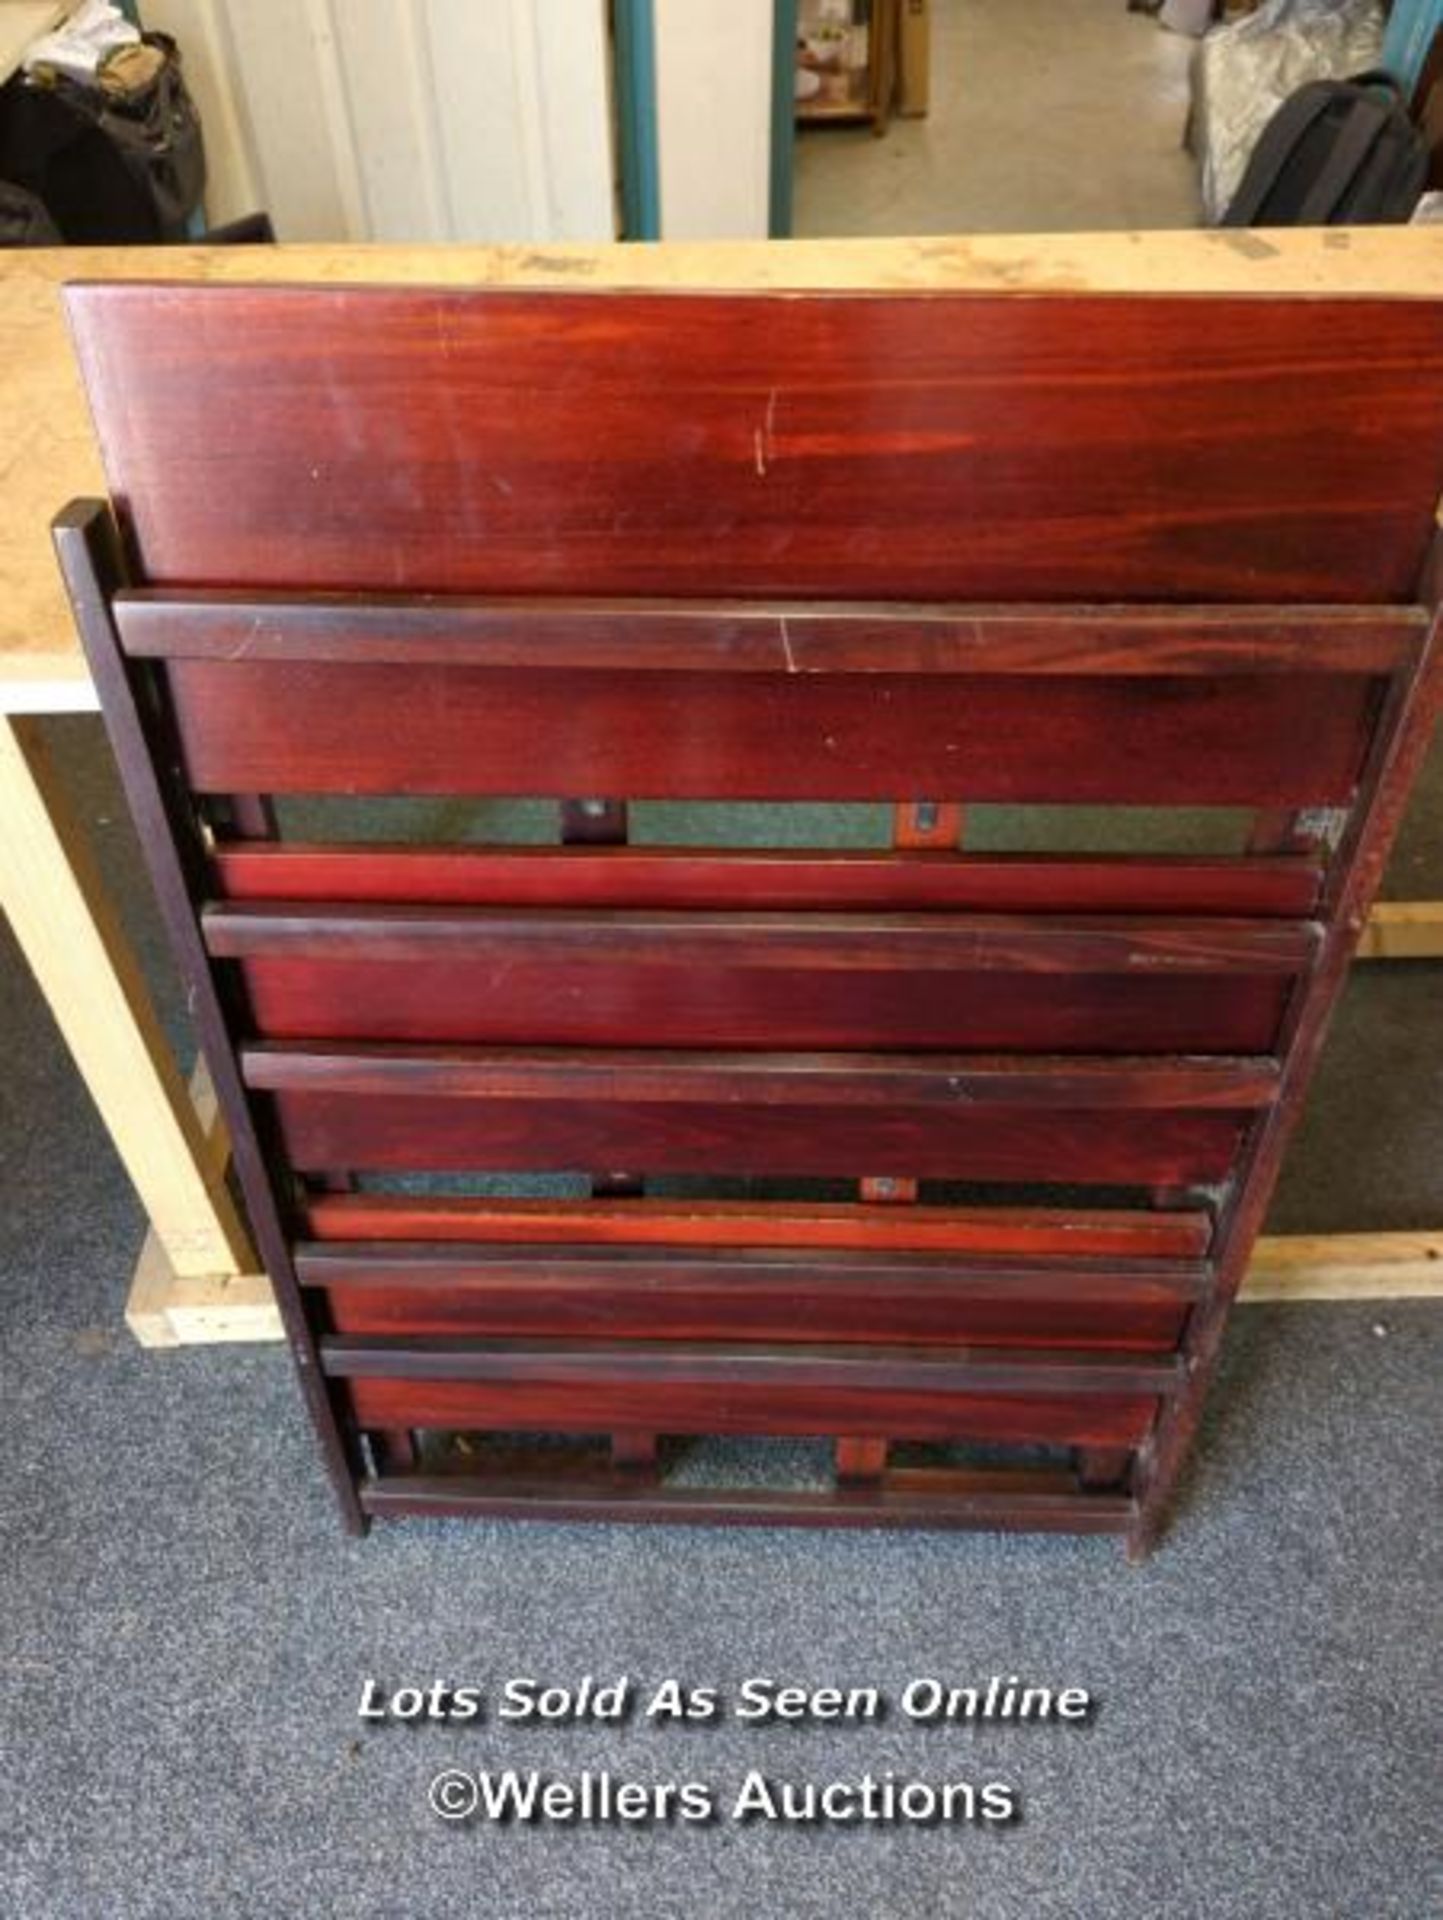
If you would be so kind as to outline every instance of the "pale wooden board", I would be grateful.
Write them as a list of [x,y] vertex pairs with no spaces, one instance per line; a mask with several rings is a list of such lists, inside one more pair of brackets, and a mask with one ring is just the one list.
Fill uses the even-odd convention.
[[87,678],[60,590],[46,529],[53,513],[71,497],[103,493],[104,482],[59,305],[60,284],[86,278],[231,282],[409,283],[454,286],[938,290],[1435,297],[1443,283],[1443,226],[1278,231],[1209,231],[645,245],[464,247],[361,246],[20,250],[0,255],[0,468],[7,508],[0,520],[0,708],[38,682],[50,691]]
[[205,1274],[253,1260],[244,1228],[226,1188],[224,1140],[206,1141],[135,961],[102,886],[92,854],[34,722],[0,715],[0,903],[35,974],[173,1265],[184,1274]]
[[1356,957],[1360,959],[1443,959],[1443,901],[1375,903],[1361,937]]
[[1260,1237],[1240,1298],[1243,1302],[1380,1300],[1443,1297],[1443,1231]]
[[139,1344],[145,1348],[277,1342],[285,1337],[269,1280],[264,1275],[236,1274],[204,1278],[176,1276],[153,1228],[147,1236],[133,1278],[125,1313],[126,1322]]

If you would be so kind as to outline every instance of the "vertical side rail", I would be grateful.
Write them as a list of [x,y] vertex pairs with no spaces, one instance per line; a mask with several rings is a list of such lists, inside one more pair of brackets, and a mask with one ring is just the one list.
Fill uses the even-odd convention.
[[1235,1188],[1219,1226],[1214,1281],[1209,1297],[1193,1311],[1184,1344],[1187,1384],[1159,1416],[1158,1425],[1141,1452],[1136,1480],[1137,1516],[1129,1536],[1129,1557],[1141,1558],[1157,1540],[1181,1463],[1195,1432],[1227,1318],[1272,1197],[1285,1150],[1300,1116],[1304,1097],[1415,778],[1443,703],[1443,533],[1434,533],[1418,596],[1433,618],[1413,665],[1398,672],[1387,690],[1344,840],[1330,866],[1323,905],[1323,939],[1312,971],[1295,1000],[1281,1046],[1282,1070],[1276,1101],[1254,1129]]
[[80,500],[67,506],[52,523],[54,543],[77,626],[101,700],[104,717],[220,1105],[230,1130],[234,1161],[262,1257],[270,1275],[307,1405],[348,1532],[363,1533],[366,1523],[357,1498],[356,1475],[331,1392],[321,1372],[315,1336],[292,1264],[277,1192],[244,1088],[218,988],[205,950],[194,903],[205,884],[205,855],[197,823],[182,795],[180,762],[161,712],[125,658],[111,614],[110,598],[125,579],[118,532],[105,504]]

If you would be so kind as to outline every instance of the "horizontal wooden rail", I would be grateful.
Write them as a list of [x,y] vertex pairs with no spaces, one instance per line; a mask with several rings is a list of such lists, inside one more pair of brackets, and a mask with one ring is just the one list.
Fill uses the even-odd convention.
[[868,1250],[755,1247],[716,1251],[700,1248],[623,1245],[584,1247],[562,1243],[499,1245],[473,1242],[386,1242],[306,1241],[294,1248],[298,1278],[309,1287],[423,1287],[451,1290],[512,1288],[524,1291],[564,1284],[604,1292],[609,1286],[708,1283],[739,1293],[754,1289],[774,1290],[791,1282],[820,1280],[836,1294],[939,1284],[979,1291],[998,1291],[1021,1301],[1073,1291],[1085,1298],[1092,1292],[1145,1295],[1160,1292],[1183,1302],[1200,1298],[1208,1282],[1208,1268],[1203,1262],[1122,1261],[1075,1258],[1047,1261],[963,1259],[954,1254],[882,1253]]
[[118,595],[114,611],[126,650],[136,656],[190,660],[686,672],[1144,675],[1311,672],[1387,673],[1413,658],[1427,634],[1429,618],[1421,607],[1217,606],[995,606],[755,601],[501,599],[133,590]]
[[906,1104],[951,1109],[984,1105],[1093,1108],[1250,1110],[1268,1106],[1278,1089],[1278,1065],[1268,1058],[1105,1059],[985,1056],[897,1056],[854,1054],[735,1055],[623,1049],[571,1053],[436,1047],[325,1048],[278,1043],[244,1047],[241,1056],[247,1083],[253,1090],[411,1096],[441,1099],[546,1100],[613,1098],[653,1103],[712,1102],[761,1106],[843,1102],[849,1106]]
[[403,1193],[310,1193],[302,1205],[303,1233],[338,1250],[359,1241],[423,1241],[438,1252],[446,1242],[486,1243],[500,1252],[503,1246],[563,1242],[579,1250],[586,1247],[659,1245],[674,1252],[694,1245],[711,1254],[734,1248],[799,1249],[820,1260],[831,1250],[873,1250],[881,1254],[944,1253],[955,1259],[1114,1257],[1137,1262],[1191,1262],[1208,1251],[1212,1230],[1210,1216],[1198,1209],[1173,1210],[913,1205],[904,1208],[853,1203],[646,1199],[566,1200]]
[[1069,973],[1291,974],[1305,966],[1316,951],[1319,930],[1308,924],[1115,916],[853,915],[689,912],[609,914],[563,909],[533,914],[520,910],[338,905],[294,906],[248,904],[205,908],[202,921],[209,952],[223,958],[277,955],[403,963],[480,954],[492,948],[640,965],[802,968],[815,972],[868,969]]
[[1023,1395],[1163,1395],[1179,1388],[1185,1372],[1179,1357],[992,1348],[884,1347],[814,1347],[609,1341],[428,1339],[420,1336],[329,1335],[319,1343],[324,1370],[333,1378],[596,1385],[679,1383],[752,1385],[770,1390],[906,1391],[937,1394],[990,1393]]
[[542,1517],[556,1520],[771,1526],[779,1525],[899,1528],[927,1527],[1009,1531],[1125,1532],[1133,1521],[1134,1503],[1123,1495],[992,1487],[984,1483],[971,1490],[957,1477],[951,1487],[917,1485],[801,1490],[689,1488],[626,1482],[622,1477],[571,1480],[508,1476],[489,1482],[479,1476],[416,1476],[383,1477],[362,1484],[358,1492],[364,1510],[373,1515],[485,1516],[495,1518]]
[[776,1248],[501,1246],[383,1242],[300,1243],[294,1254],[301,1285],[326,1291],[326,1315],[336,1333],[580,1337],[608,1340],[759,1340],[792,1345],[845,1342],[1172,1352],[1190,1305],[1204,1295],[1209,1274],[1202,1263],[969,1260],[952,1255]]
[[826,911],[844,909],[1083,913],[1192,913],[1305,917],[1316,907],[1324,869],[1311,855],[1225,858],[765,850],[676,847],[519,847],[280,844],[219,841],[212,859],[220,891],[233,902],[352,902],[554,908]]

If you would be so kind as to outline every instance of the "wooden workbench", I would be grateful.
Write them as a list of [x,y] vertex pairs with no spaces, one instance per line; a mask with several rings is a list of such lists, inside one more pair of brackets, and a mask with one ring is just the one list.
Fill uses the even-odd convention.
[[[265,1292],[224,1183],[225,1145],[204,1110],[198,1114],[164,1042],[142,979],[97,881],[89,849],[51,771],[33,716],[96,707],[50,551],[47,523],[67,498],[106,491],[57,298],[63,281],[86,278],[442,284],[471,286],[713,288],[757,287],[1373,295],[1408,297],[1443,286],[1443,227],[1394,229],[1029,236],[646,246],[473,248],[317,246],[269,248],[68,249],[0,255],[0,457],[5,487],[0,554],[0,897],[155,1227],[141,1267],[132,1323],[156,1342],[183,1337],[254,1337],[268,1324]],[[1332,1261],[1323,1245],[1265,1249],[1257,1286],[1270,1297],[1339,1297],[1357,1270],[1357,1293],[1443,1291],[1439,1235],[1351,1238]],[[1416,903],[1378,910],[1364,951],[1420,957],[1443,953],[1443,906]],[[1200,315],[1198,355],[1205,359],[1209,341]]]

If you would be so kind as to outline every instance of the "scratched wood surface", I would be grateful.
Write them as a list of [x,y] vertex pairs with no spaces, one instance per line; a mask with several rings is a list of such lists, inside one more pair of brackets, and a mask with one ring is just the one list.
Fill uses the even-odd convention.
[[607,914],[329,908],[298,914],[277,908],[212,908],[205,917],[211,955],[238,960],[254,1029],[265,1038],[625,1046],[640,1032],[658,1047],[1037,1049],[1044,1051],[1267,1052],[1313,948],[1307,929],[1266,921],[920,915]]
[[1351,300],[1295,305],[1221,298],[838,294],[807,300],[741,295],[75,285],[64,296],[110,480],[144,577],[155,584],[491,593],[867,596],[884,580],[894,600],[1390,601],[1410,595],[1428,540],[1415,503],[1443,492],[1443,303]]
[[312,246],[22,250],[0,256],[0,444],[9,450],[5,472],[7,510],[0,523],[0,699],[36,710],[95,704],[88,671],[55,571],[45,527],[58,501],[103,492],[103,474],[59,300],[61,286],[78,279],[173,280],[208,284],[293,283],[545,287],[753,288],[1231,294],[1419,298],[1443,284],[1443,233],[1434,228],[1379,228],[1251,233],[1196,232],[1039,235],[599,247],[500,247]]

